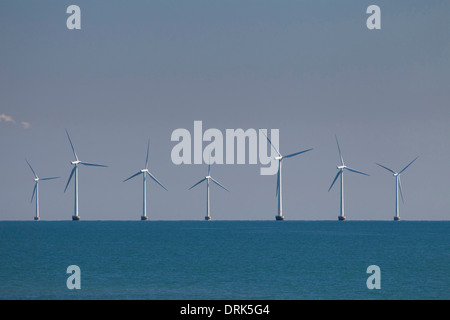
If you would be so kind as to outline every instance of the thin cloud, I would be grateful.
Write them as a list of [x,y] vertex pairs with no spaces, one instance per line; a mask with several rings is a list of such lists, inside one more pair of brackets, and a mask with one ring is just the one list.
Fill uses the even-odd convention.
[[1,114],[0,117],[0,122],[4,121],[5,122],[11,122],[15,124],[16,122],[12,117],[4,114]]
[[[5,114],[0,114],[0,123],[3,122],[8,123],[12,123],[16,125],[17,123],[12,117]],[[20,124],[24,129],[27,129],[31,127],[31,125],[30,123],[25,121],[21,121]]]
[[22,125],[24,129],[26,129],[30,128],[31,124],[28,122],[22,121],[21,124]]

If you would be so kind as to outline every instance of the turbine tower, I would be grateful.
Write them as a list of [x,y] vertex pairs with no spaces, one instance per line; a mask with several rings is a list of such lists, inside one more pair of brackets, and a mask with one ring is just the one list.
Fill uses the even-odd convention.
[[210,174],[210,164],[208,164],[208,174],[206,177],[199,181],[187,190],[190,190],[205,181],[207,182],[206,187],[207,185],[206,194],[207,201],[206,204],[206,213],[205,220],[207,221],[211,220],[210,205],[210,181],[211,181],[220,187],[229,192],[230,191],[213,178]]
[[76,153],[72,142],[69,133],[65,130],[72,149],[75,159],[76,160],[71,162],[71,163],[74,167],[71,172],[65,188],[63,192],[66,192],[68,186],[73,176],[75,176],[74,181],[75,186],[74,187],[74,215],[72,216],[72,220],[75,221],[81,220],[78,211],[78,165],[90,166],[101,167],[108,167],[105,165],[96,164],[80,161]]
[[276,195],[278,199],[278,212],[276,216],[275,215],[276,220],[281,221],[285,219],[285,218],[282,213],[282,163],[283,159],[284,159],[296,156],[307,152],[313,150],[313,148],[312,148],[291,154],[284,156],[283,157],[280,153],[272,143],[264,131],[265,130],[261,130],[261,131],[266,137],[268,141],[278,155],[275,159],[278,160],[277,184]]
[[143,221],[148,220],[147,214],[146,211],[146,177],[147,175],[154,181],[164,189],[167,191],[167,189],[149,172],[148,167],[149,144],[149,140],[148,143],[146,159],[144,169],[141,170],[135,174],[123,181],[124,182],[125,182],[141,174],[142,174],[143,180],[143,213],[141,217],[142,222]]
[[340,175],[341,179],[340,184],[341,184],[340,199],[340,215],[338,216],[338,220],[341,221],[347,220],[346,219],[344,212],[344,170],[347,170],[351,172],[357,173],[363,175],[368,176],[370,175],[350,168],[345,165],[344,162],[339,144],[337,137],[338,136],[335,136],[340,158],[340,166],[337,166],[338,172],[335,177],[328,191],[329,192],[332,188],[334,184],[339,177]]
[[39,181],[43,181],[57,179],[61,177],[40,178],[37,175],[30,164],[27,159],[25,159],[33,174],[35,178],[34,179],[35,183],[31,199],[31,203],[36,193],[36,207],[35,211],[36,211],[35,215],[34,220],[38,221],[40,220],[39,205]]
[[383,168],[392,173],[395,178],[396,183],[395,192],[396,193],[395,198],[395,210],[394,221],[398,221],[400,220],[399,211],[399,203],[398,198],[399,192],[402,199],[403,204],[404,202],[401,180],[400,176],[413,162],[417,160],[418,157],[417,157],[413,160],[406,166],[400,171],[398,173],[391,169],[387,167],[377,163],[376,164],[382,168]]

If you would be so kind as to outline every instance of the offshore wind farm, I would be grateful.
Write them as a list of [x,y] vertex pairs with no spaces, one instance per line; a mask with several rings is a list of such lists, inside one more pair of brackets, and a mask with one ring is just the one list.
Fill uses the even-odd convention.
[[[286,220],[335,220],[340,214],[340,176],[328,195],[327,190],[336,174],[334,133],[338,135],[346,165],[372,175],[366,179],[344,169],[345,205],[344,216],[350,220],[393,220],[389,209],[394,193],[374,162],[386,165],[421,156],[401,179],[408,191],[407,202],[402,203],[400,189],[398,197],[402,220],[448,220],[448,176],[442,169],[448,162],[450,146],[448,139],[449,97],[445,86],[449,72],[447,52],[449,43],[442,25],[448,5],[442,2],[425,5],[415,2],[409,6],[420,9],[406,10],[400,3],[390,3],[385,9],[390,24],[390,29],[368,30],[364,24],[368,16],[364,8],[352,5],[308,3],[278,4],[274,2],[201,6],[193,3],[195,17],[181,14],[191,5],[170,6],[161,2],[132,4],[126,10],[130,15],[123,16],[122,6],[109,7],[110,15],[99,12],[101,6],[88,3],[83,7],[96,21],[87,18],[85,28],[70,31],[63,22],[69,15],[63,10],[62,17],[48,0],[24,8],[7,0],[0,11],[5,48],[2,72],[4,99],[0,113],[1,183],[0,220],[31,220],[36,215],[34,198],[31,206],[28,187],[29,170],[23,161],[26,157],[41,176],[65,176],[71,148],[63,129],[68,128],[79,159],[108,164],[109,169],[71,165],[68,175],[74,171],[65,196],[63,192],[68,177],[39,184],[40,220],[57,220],[80,216],[84,220],[133,220],[132,211],[142,213],[142,201],[132,202],[135,197],[143,192],[141,184],[121,183],[129,174],[128,165],[138,157],[139,139],[151,137],[152,166],[171,192],[156,192],[147,210],[153,212],[149,219],[195,220],[204,209],[206,201],[195,202],[195,193],[185,191],[200,165],[207,165],[208,154],[201,162],[194,151],[211,143],[222,144],[225,152],[228,139],[206,140],[219,130],[224,138],[229,130],[254,128],[281,129],[281,151],[312,146],[315,151],[281,162],[282,194],[280,200]],[[275,152],[268,143],[269,152],[256,160],[260,165],[256,167],[247,154],[244,163],[220,153],[210,158],[224,159],[223,163],[215,163],[213,172],[232,193],[213,192],[214,220],[228,219],[273,220],[279,214],[275,177],[278,167]],[[171,163],[170,155],[175,144],[188,142],[171,140],[174,131],[190,127],[198,119],[213,130],[190,134],[190,150],[179,156],[191,159],[191,165]],[[268,157],[274,170],[267,178],[258,173]],[[79,215],[75,214],[75,170],[78,174]],[[148,17],[140,16],[138,25],[131,17],[138,12]],[[123,17],[125,22],[108,20],[112,16]],[[17,38],[35,40],[17,45]],[[34,26],[49,22],[45,31]],[[398,40],[402,34],[406,45],[400,47]],[[405,31],[408,21],[416,22]],[[40,60],[30,52],[39,52]]]
[[[255,300],[270,304],[270,318],[279,319],[274,300],[290,300],[286,305],[305,299],[393,299],[450,299],[450,171],[446,169],[450,160],[450,41],[448,23],[450,0],[425,1],[419,0],[376,1],[209,1],[78,1],[74,4],[48,0],[32,1],[1,0],[0,5],[0,257],[0,300],[31,299],[107,299],[196,300],[195,304],[220,304],[220,300]],[[167,307],[162,313],[169,318],[181,318],[179,310]],[[150,306],[148,315],[154,318],[155,310]]]
[[[283,156],[263,130],[261,130],[271,148],[276,152],[274,159],[278,164],[278,168],[276,173],[277,177],[276,194],[278,210],[274,220],[281,221],[285,220],[282,210],[282,160],[300,155],[313,150],[313,148],[311,148]],[[344,172],[347,171],[365,176],[369,176],[369,174],[353,169],[345,165],[340,145],[336,134],[335,139],[338,151],[339,159],[338,171],[329,188],[328,193],[332,188],[340,177],[340,212],[338,218],[339,222],[347,219],[344,208]],[[148,165],[150,145],[150,139],[147,144],[147,148],[144,168],[122,181],[124,182],[128,181],[138,176],[142,175],[142,211],[141,220],[144,221],[148,220],[147,209],[147,176],[164,190],[169,191],[148,169]],[[66,129],[66,134],[76,161],[70,161],[74,167],[71,172],[64,190],[65,193],[71,181],[74,176],[74,213],[72,217],[72,221],[80,221],[78,209],[78,165],[101,167],[108,167],[105,165],[91,163],[80,161],[76,152],[68,131]],[[210,153],[208,164],[207,175],[189,188],[188,191],[206,181],[206,209],[205,220],[210,222],[211,218],[210,191],[210,185],[212,182],[224,190],[229,192],[229,190],[218,181],[211,176],[211,155]],[[380,167],[392,173],[396,179],[395,198],[395,210],[394,221],[400,221],[399,210],[399,193],[404,202],[400,175],[416,161],[418,157],[416,157],[401,170],[397,172],[383,165],[375,163]],[[40,221],[39,206],[39,181],[52,180],[57,179],[60,177],[43,178],[39,178],[27,159],[26,161],[34,176],[35,184],[31,199],[32,202],[36,193],[36,207],[34,220]]]

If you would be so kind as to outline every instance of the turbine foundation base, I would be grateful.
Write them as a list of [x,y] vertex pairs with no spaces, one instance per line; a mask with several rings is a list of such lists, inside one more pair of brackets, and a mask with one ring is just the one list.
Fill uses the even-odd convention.
[[141,221],[145,221],[149,219],[148,218],[147,216],[141,216]]
[[400,217],[398,216],[394,216],[394,221],[400,221]]
[[210,221],[211,220],[211,216],[205,216],[205,221]]
[[35,221],[39,221],[40,219],[40,217],[36,216],[34,218]]
[[345,221],[346,219],[346,217],[344,216],[338,216],[338,221]]
[[282,215],[276,215],[276,221],[281,221],[285,220],[285,217]]
[[74,215],[73,217],[72,215],[72,220],[75,221],[79,221],[80,220],[80,216]]

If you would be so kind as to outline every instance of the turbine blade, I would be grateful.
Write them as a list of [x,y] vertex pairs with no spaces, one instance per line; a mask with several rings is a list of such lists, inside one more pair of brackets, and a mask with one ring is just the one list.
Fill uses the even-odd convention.
[[137,176],[143,172],[140,171],[135,174],[124,180],[123,182],[125,182]]
[[396,174],[396,172],[380,164],[376,163],[377,165],[381,167],[394,174]]
[[283,158],[286,158],[293,157],[300,154],[305,153],[314,149],[312,148],[305,150],[295,153],[287,155],[288,156],[283,156]]
[[337,136],[336,134],[335,137],[339,153],[340,161],[342,166],[344,165],[344,161],[342,155],[340,147]]
[[76,153],[72,142],[69,134],[66,128],[65,130],[70,143],[73,153],[77,161],[79,161],[79,160]]
[[45,180],[51,180],[61,178],[59,177],[52,177],[48,178],[43,178],[39,179],[40,181]]
[[147,154],[146,155],[145,169],[147,169],[148,165],[149,148],[149,146],[150,140],[148,140]]
[[229,192],[229,190],[225,187],[222,185],[217,181],[211,177],[211,180],[216,184],[225,190]]
[[104,165],[89,163],[85,162],[81,162],[79,163],[86,166],[90,166],[103,167],[109,167],[105,165]]
[[398,176],[399,182],[399,189],[402,201],[403,204],[404,202],[404,198],[402,189],[402,185],[400,176]]
[[158,184],[164,189],[167,191],[168,191],[156,178],[148,171],[147,170],[148,175]]
[[33,191],[32,196],[30,202],[32,202],[37,188],[37,183],[36,181]]
[[342,174],[342,170],[339,170],[334,179],[331,185],[328,190],[328,192],[331,190],[334,184],[340,175]]
[[344,168],[352,172],[367,176],[371,176],[370,175],[356,170],[346,167]]
[[37,180],[38,178],[38,176],[37,175],[30,164],[27,159],[25,159],[27,163],[34,175]]
[[72,170],[70,175],[68,181],[64,190],[65,193],[66,191],[68,186],[74,173],[76,169],[76,168],[75,166]]
[[276,152],[278,155],[279,156],[281,156],[280,152],[278,151],[272,143],[270,139],[268,137],[264,132],[264,130],[260,129],[260,130],[265,136],[272,147]]
[[195,187],[199,184],[206,180],[206,178],[203,178],[203,179],[199,181],[191,187],[187,190],[190,190]]
[[418,157],[415,158],[415,159],[410,162],[407,166],[402,169],[399,173],[400,174],[406,170],[413,162],[417,160]]

